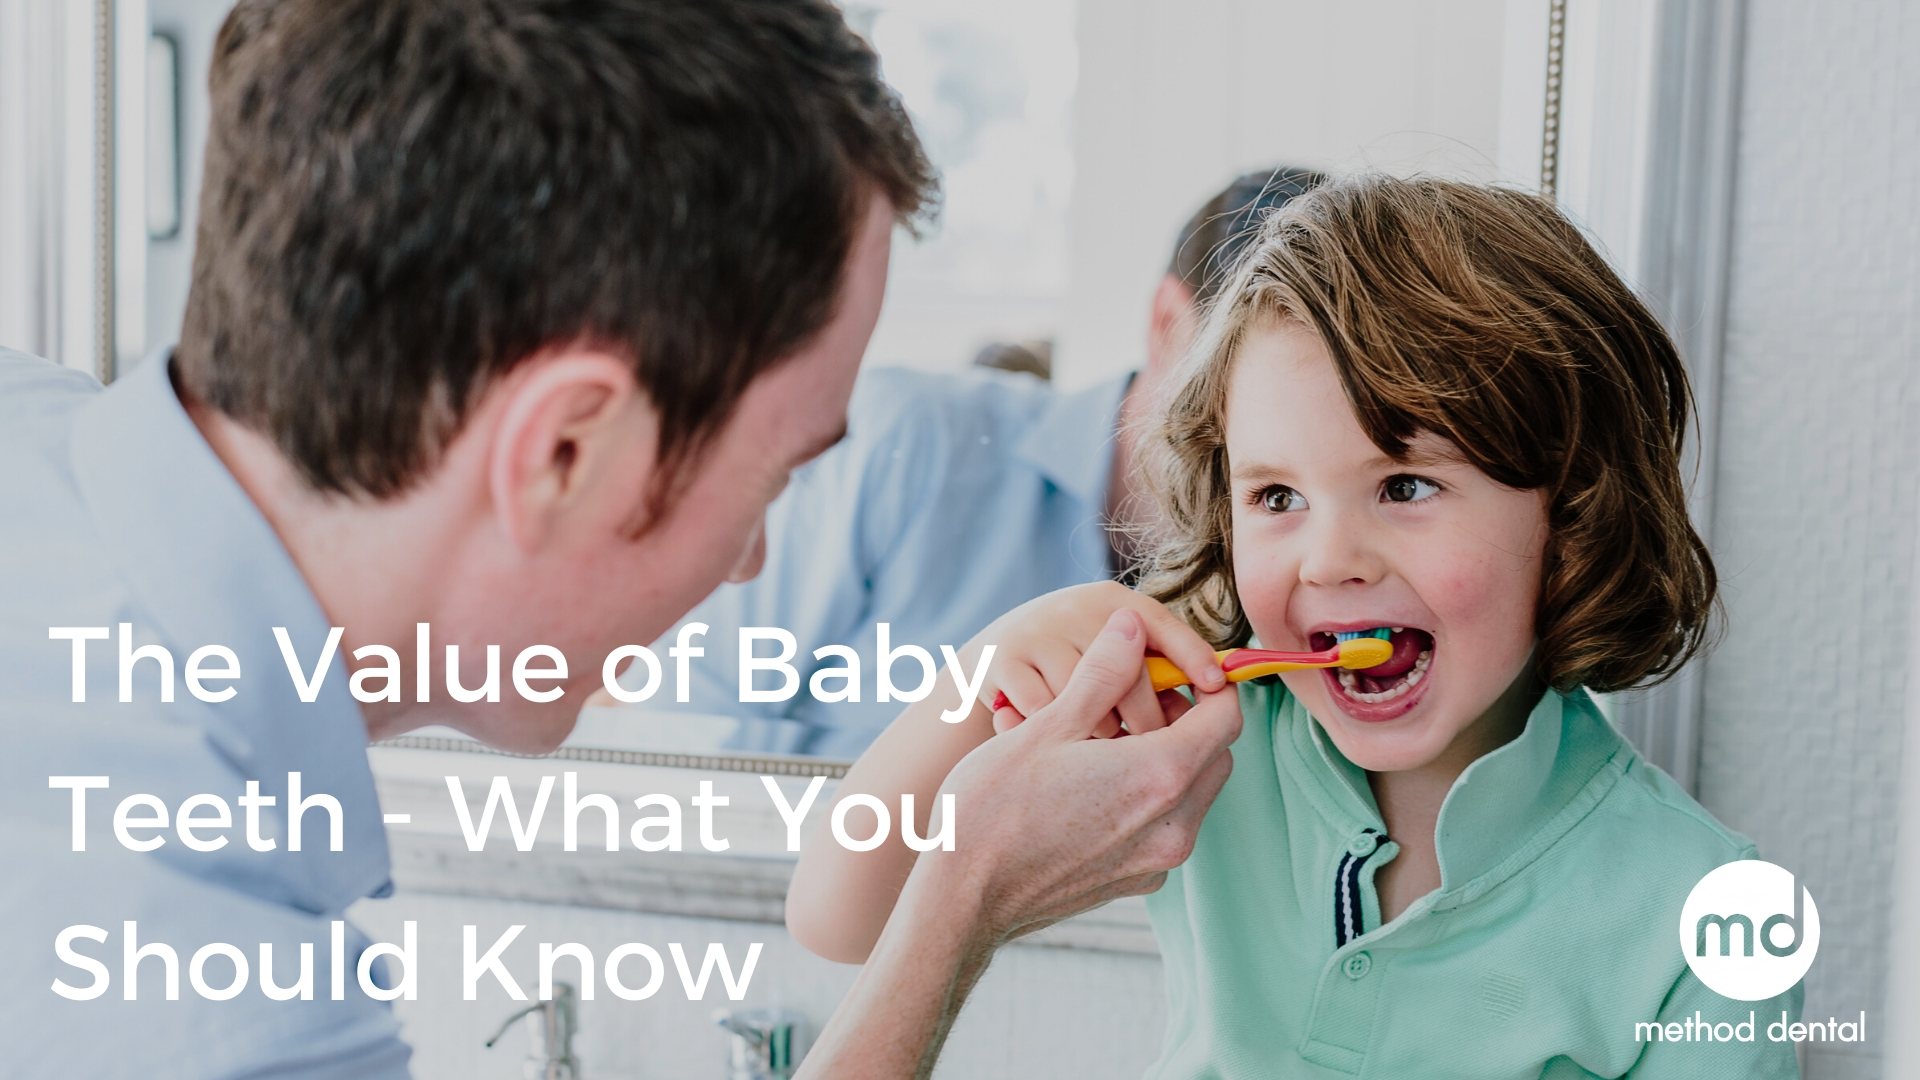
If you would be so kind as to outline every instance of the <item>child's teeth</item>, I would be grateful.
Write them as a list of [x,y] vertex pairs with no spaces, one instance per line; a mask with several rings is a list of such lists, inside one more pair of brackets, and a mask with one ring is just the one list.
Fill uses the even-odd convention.
[[1404,632],[1404,627],[1395,626],[1390,628],[1392,633],[1396,633],[1396,634]]
[[1394,700],[1406,694],[1423,680],[1425,672],[1430,668],[1432,653],[1431,649],[1420,652],[1414,665],[1402,678],[1400,682],[1386,690],[1375,693],[1359,691],[1356,673],[1344,669],[1337,671],[1337,677],[1343,689],[1355,700],[1366,703],[1380,703]]

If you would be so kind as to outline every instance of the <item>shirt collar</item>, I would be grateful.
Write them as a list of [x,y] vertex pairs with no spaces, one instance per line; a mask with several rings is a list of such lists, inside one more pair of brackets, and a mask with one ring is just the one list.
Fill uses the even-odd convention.
[[[1584,689],[1565,693],[1548,690],[1530,712],[1522,732],[1511,741],[1473,761],[1454,782],[1442,804],[1436,827],[1436,851],[1444,894],[1505,877],[1545,847],[1545,842],[1570,825],[1580,805],[1594,797],[1588,786],[1625,746]],[[1278,719],[1293,730],[1293,740],[1275,740],[1282,753],[1304,762],[1320,782],[1310,785],[1322,810],[1339,823],[1352,818],[1385,830],[1365,772],[1345,757],[1292,695],[1286,695],[1286,706]],[[1283,776],[1299,767],[1280,761]]]
[[1081,390],[1050,395],[1048,402],[1021,437],[1016,447],[1017,456],[1029,462],[1055,485],[1098,511],[1104,509],[1111,476],[1113,440],[1120,404],[1135,375],[1130,373]]
[[370,767],[363,716],[348,693],[343,661],[337,654],[315,701],[304,703],[296,697],[272,628],[284,626],[302,661],[310,664],[324,646],[331,624],[271,526],[203,438],[172,388],[170,350],[160,350],[82,407],[73,425],[71,453],[78,488],[95,520],[102,548],[130,586],[139,610],[174,647],[189,649],[216,643],[232,647],[242,663],[238,694],[228,702],[180,712],[205,727],[207,739],[243,776],[261,780],[263,790],[284,792],[288,772],[300,772],[304,791],[330,793],[343,807],[342,852],[292,862],[304,897],[326,911],[388,887],[389,851]]

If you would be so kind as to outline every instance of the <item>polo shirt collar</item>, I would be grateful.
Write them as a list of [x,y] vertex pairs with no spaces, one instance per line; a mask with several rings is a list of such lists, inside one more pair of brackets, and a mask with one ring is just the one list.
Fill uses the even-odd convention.
[[[1436,827],[1436,853],[1442,877],[1441,893],[1452,893],[1489,877],[1502,878],[1521,867],[1566,820],[1562,812],[1579,798],[1596,772],[1610,760],[1620,743],[1586,691],[1578,688],[1569,694],[1548,689],[1530,712],[1523,730],[1512,740],[1471,763],[1454,782],[1442,804]],[[1295,732],[1292,740],[1275,740],[1280,752],[1305,765],[1318,782],[1308,785],[1321,809],[1343,828],[1356,821],[1386,830],[1364,770],[1344,757],[1322,728],[1290,694],[1279,719]],[[1279,764],[1283,779],[1301,767],[1284,759]]]
[[1129,374],[1074,392],[1055,392],[1016,444],[1015,452],[1056,486],[1097,511],[1104,511],[1110,481],[1114,436],[1120,405],[1135,375]]
[[290,772],[301,772],[303,791],[330,793],[342,806],[343,850],[315,858],[289,860],[297,893],[321,910],[333,910],[389,887],[389,851],[368,758],[365,722],[350,694],[340,655],[312,704],[298,701],[272,629],[283,626],[304,664],[319,656],[331,624],[273,529],[201,435],[172,388],[170,350],[159,350],[81,408],[73,425],[71,450],[76,484],[97,525],[100,543],[138,600],[138,610],[170,646],[183,651],[218,642],[236,650],[243,672],[236,698],[220,705],[182,705],[179,716],[204,727],[207,740],[245,777],[262,780],[262,790],[281,790]]

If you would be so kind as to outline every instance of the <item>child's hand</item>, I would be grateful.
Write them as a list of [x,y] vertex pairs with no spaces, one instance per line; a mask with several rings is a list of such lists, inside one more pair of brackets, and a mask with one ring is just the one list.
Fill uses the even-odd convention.
[[[1095,738],[1113,738],[1146,731],[1172,724],[1193,707],[1193,702],[1177,690],[1159,691],[1155,696],[1162,715],[1156,720],[1149,714],[1134,720],[1123,720],[1118,712],[1111,713],[1097,725],[1093,732]],[[995,734],[1003,734],[1024,722],[1027,717],[1009,702],[994,710],[992,720]]]
[[[1081,657],[1115,611],[1128,609],[1138,613],[1146,629],[1146,647],[1170,659],[1191,677],[1198,688],[1211,692],[1226,685],[1212,648],[1163,604],[1110,581],[1063,589],[1032,600],[995,621],[975,638],[975,645],[993,644],[997,650],[981,691],[981,700],[991,702],[997,693],[1004,693],[1011,706],[993,712],[995,732],[1004,732],[1051,703],[1066,686]],[[1124,731],[1137,734],[1163,727],[1189,708],[1186,698],[1174,691],[1154,694],[1143,666],[1136,684],[1095,730],[1097,737],[1112,737]]]

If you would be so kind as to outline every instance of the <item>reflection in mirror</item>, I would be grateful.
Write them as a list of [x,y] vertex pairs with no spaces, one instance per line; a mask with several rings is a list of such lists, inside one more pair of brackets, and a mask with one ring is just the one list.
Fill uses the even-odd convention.
[[[949,215],[932,238],[900,253],[889,304],[850,409],[849,439],[797,475],[768,515],[766,563],[754,581],[726,585],[654,647],[662,655],[679,634],[705,626],[686,704],[655,697],[644,709],[735,716],[726,746],[741,753],[856,758],[901,709],[878,695],[892,653],[960,646],[1000,615],[1049,590],[1128,575],[1155,514],[1135,468],[1135,436],[1191,340],[1204,307],[1263,218],[1326,174],[1362,168],[1501,178],[1503,4],[1478,2],[1435,12],[1399,4],[1399,18],[1376,22],[1285,3],[1248,10],[1201,4],[1174,16],[1082,6],[1069,40],[1051,55],[1013,49],[1002,40],[1016,22],[972,9],[943,8],[888,35],[884,13],[873,26],[884,63],[924,127],[950,185]],[[1287,84],[1328,88],[1310,111],[1277,92],[1257,52],[1236,42],[1282,39],[1311,25],[1317,49],[1291,58]],[[1005,229],[1050,206],[1035,161],[1056,159],[1070,175],[1058,278],[1051,274],[1050,231]],[[1027,307],[978,302],[960,325],[917,303],[926,285],[979,298],[982,280],[1027,290]],[[958,161],[941,155],[989,151],[985,141],[941,137],[998,125],[1027,132],[1047,155]],[[1044,350],[1058,386],[1026,374],[958,370],[974,354],[1009,355]],[[955,54],[1008,69],[989,84],[943,75]],[[665,727],[638,715],[598,730],[642,744]],[[792,666],[791,696],[768,701],[758,692],[783,689],[773,663]],[[1053,124],[1062,91],[1070,96],[1071,127]],[[1115,60],[1145,48],[1158,58],[1145,68]],[[921,678],[912,662],[896,660],[907,686]],[[1449,42],[1448,63],[1435,62],[1434,40]],[[1010,110],[1006,96],[1023,87],[1030,99]],[[976,186],[983,171],[1000,177],[1001,187]],[[790,632],[791,641],[766,637],[769,626]]]
[[[163,87],[169,78],[177,94],[168,107],[150,101],[144,143],[149,149],[148,174],[158,177],[170,177],[179,190],[174,203],[175,228],[168,232],[149,228],[144,249],[144,302],[148,315],[148,338],[142,352],[174,341],[184,315],[191,272],[193,239],[197,224],[200,183],[208,114],[206,87],[212,46],[230,5],[224,0],[147,0],[153,42],[165,42],[172,73],[147,71],[144,81]],[[172,154],[171,168],[152,159],[156,152]],[[159,196],[150,190],[145,203],[154,208]]]
[[[707,624],[684,704],[667,684],[648,701],[623,705],[603,697],[586,709],[566,751],[653,762],[739,755],[743,767],[803,756],[824,764],[852,760],[897,713],[901,702],[877,700],[888,651],[957,649],[993,619],[1029,598],[1065,585],[1125,576],[1152,513],[1133,466],[1131,435],[1195,331],[1199,311],[1260,219],[1322,175],[1367,168],[1532,182],[1514,163],[1538,166],[1539,81],[1509,46],[1513,15],[1502,0],[1433,7],[1402,0],[1360,12],[1304,2],[1086,5],[1060,0],[952,4],[857,0],[848,16],[873,41],[943,175],[944,213],[925,236],[898,238],[887,299],[850,412],[850,438],[796,475],[768,516],[766,566],[753,582],[725,586],[686,621]],[[150,0],[146,7],[157,46],[141,79],[179,86],[178,105],[147,114],[148,168],[150,182],[142,231],[147,347],[170,340],[184,310],[205,128],[207,54],[227,5],[199,0]],[[789,643],[762,636],[741,653],[742,626],[788,630],[795,692],[785,700],[742,701],[742,661],[786,655]],[[923,676],[904,654],[892,666],[893,684],[911,689]],[[1284,78],[1274,73],[1272,41],[1308,41],[1314,47],[1287,49]],[[471,745],[445,731],[412,736],[419,746]],[[783,679],[769,668],[747,686],[778,690]],[[676,631],[652,647],[663,659]]]
[[146,59],[146,164],[145,195],[147,235],[150,241],[168,241],[179,235],[181,224],[179,97],[178,46],[172,37],[157,32],[149,40]]

